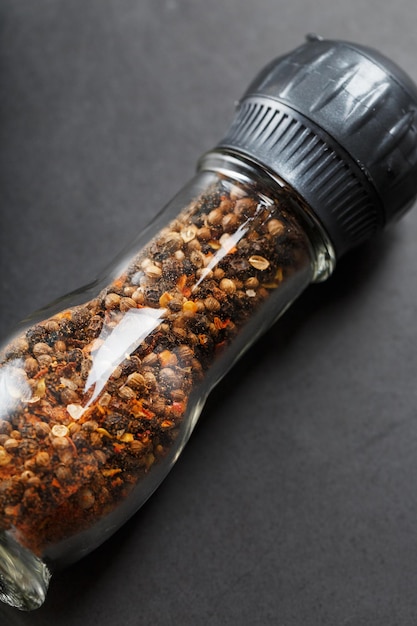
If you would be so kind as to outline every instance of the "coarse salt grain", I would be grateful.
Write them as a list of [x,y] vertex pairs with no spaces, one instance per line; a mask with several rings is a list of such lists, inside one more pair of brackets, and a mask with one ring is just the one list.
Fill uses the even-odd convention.
[[84,407],[83,409],[82,405],[76,404],[68,404],[66,408],[70,416],[75,420],[79,420],[84,412]]

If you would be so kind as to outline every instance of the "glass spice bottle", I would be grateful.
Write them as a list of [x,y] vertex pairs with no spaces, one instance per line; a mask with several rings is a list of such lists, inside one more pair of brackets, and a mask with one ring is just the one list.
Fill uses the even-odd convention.
[[310,283],[328,278],[341,254],[368,238],[411,206],[417,194],[416,87],[398,67],[374,50],[351,44],[310,37],[304,45],[271,63],[255,79],[238,105],[235,119],[223,142],[201,159],[196,177],[186,186],[114,266],[108,277],[51,305],[25,322],[2,350],[0,374],[0,599],[21,609],[35,609],[43,603],[52,571],[88,553],[101,543],[142,505],[174,464],[193,429],[209,392],[253,341],[270,326]]

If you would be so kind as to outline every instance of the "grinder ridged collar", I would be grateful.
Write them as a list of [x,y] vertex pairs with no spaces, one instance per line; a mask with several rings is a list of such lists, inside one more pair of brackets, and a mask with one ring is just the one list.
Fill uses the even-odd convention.
[[371,236],[387,223],[395,219],[411,206],[417,194],[417,89],[409,77],[396,65],[375,50],[347,42],[322,40],[311,36],[304,45],[270,63],[253,81],[239,103],[234,121],[228,133],[218,147],[239,152],[267,167],[287,182],[306,200],[322,222],[334,245],[337,256]]

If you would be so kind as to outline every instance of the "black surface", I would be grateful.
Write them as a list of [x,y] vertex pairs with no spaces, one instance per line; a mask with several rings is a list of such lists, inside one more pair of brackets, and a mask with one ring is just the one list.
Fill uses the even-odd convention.
[[[387,626],[417,623],[417,429],[416,402],[417,214],[415,210],[388,233],[346,257],[328,283],[310,288],[287,315],[243,359],[212,395],[193,437],[171,474],[147,504],[116,536],[87,558],[54,578],[45,607],[31,614],[0,608],[1,625],[70,626],[99,623],[103,626],[243,624]],[[156,0],[70,0],[3,0],[0,9],[0,179],[1,337],[24,315],[55,297],[90,280],[192,175],[197,157],[221,138],[232,116],[233,105],[255,73],[272,58],[298,45],[308,31],[370,45],[392,57],[417,80],[415,65],[415,2],[404,0],[389,4],[318,0],[314,2]]]

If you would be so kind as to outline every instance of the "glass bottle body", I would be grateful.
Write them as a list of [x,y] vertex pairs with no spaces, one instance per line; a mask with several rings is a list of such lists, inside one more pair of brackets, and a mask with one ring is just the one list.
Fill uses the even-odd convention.
[[332,248],[300,199],[288,188],[235,155],[212,153],[202,160],[199,173],[169,205],[104,278],[93,285],[59,301],[24,323],[14,338],[3,347],[0,368],[0,598],[23,609],[37,608],[43,601],[51,571],[88,553],[102,542],[142,505],[174,464],[193,429],[210,390],[257,337],[266,330],[311,281],[325,278],[333,268]]

